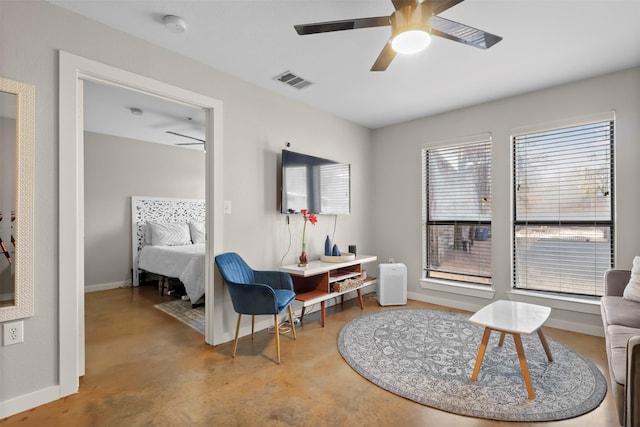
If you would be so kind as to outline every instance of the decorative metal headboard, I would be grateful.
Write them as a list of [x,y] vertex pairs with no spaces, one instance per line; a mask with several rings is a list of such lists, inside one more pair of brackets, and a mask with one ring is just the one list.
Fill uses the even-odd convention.
[[205,221],[206,215],[206,209],[205,200],[199,199],[189,199],[171,198],[151,197],[131,196],[132,248],[133,286],[139,286],[138,275],[138,256],[141,249],[146,243],[146,224],[149,222],[166,222],[170,223],[191,222],[201,222]]

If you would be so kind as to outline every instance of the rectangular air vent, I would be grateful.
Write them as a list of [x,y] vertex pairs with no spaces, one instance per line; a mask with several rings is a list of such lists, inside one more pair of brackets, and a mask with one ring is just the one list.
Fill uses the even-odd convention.
[[285,72],[273,78],[276,80],[298,89],[301,89],[308,86],[313,83],[303,78],[296,75],[289,71]]

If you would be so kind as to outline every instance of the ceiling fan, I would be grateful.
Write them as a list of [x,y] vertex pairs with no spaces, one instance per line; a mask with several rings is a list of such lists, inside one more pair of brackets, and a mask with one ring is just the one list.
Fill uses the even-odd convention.
[[166,131],[165,133],[197,141],[199,142],[179,143],[174,144],[176,145],[198,145],[205,144],[206,141],[202,139],[191,136],[177,132],[173,131]]
[[429,43],[433,35],[483,49],[487,49],[500,41],[502,37],[456,22],[437,16],[439,14],[463,1],[459,0],[391,0],[396,10],[389,16],[352,19],[298,25],[294,26],[299,35],[304,35],[382,26],[391,26],[391,37],[382,50],[372,67],[371,71],[385,71],[397,53],[415,53],[425,48]]

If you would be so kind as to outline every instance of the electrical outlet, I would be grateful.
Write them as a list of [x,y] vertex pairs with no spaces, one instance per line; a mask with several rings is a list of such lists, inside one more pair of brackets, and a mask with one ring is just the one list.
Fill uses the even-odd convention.
[[16,321],[18,322],[7,323],[3,324],[3,346],[7,346],[24,342],[24,338],[23,321]]

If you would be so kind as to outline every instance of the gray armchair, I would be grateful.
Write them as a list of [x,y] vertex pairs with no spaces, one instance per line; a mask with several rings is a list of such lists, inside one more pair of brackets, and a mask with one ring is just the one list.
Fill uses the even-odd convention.
[[620,424],[626,427],[640,427],[640,303],[622,298],[624,289],[630,279],[630,270],[608,270],[605,274],[605,295],[601,300],[601,311],[604,328],[611,386],[611,390],[615,400]]

